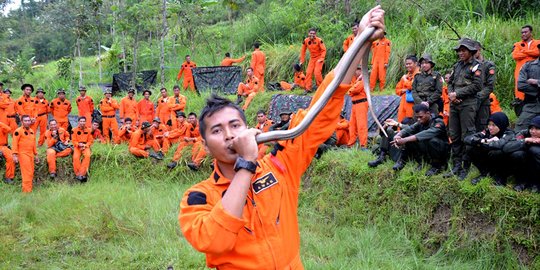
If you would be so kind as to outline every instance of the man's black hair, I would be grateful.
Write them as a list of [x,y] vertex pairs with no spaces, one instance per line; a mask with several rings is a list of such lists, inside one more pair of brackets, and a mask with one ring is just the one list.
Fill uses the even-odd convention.
[[128,117],[124,119],[124,122],[129,122],[127,121],[132,122],[134,121],[129,117]]
[[24,118],[30,118],[30,116],[25,114],[26,115],[22,115],[21,118],[22,121]]
[[225,55],[225,57],[231,57],[230,53],[228,52],[226,52]]
[[531,31],[529,32],[533,32],[533,27],[530,25],[526,25],[521,28],[522,29],[527,28]]
[[253,68],[252,67],[248,67],[246,70],[247,73],[248,70],[252,70],[253,72]]
[[260,47],[260,43],[259,42],[255,42],[253,45],[254,48],[258,49]]
[[185,57],[186,58],[191,56],[189,55],[188,53]]
[[86,121],[87,120],[85,116],[79,116],[77,122],[81,120],[82,119],[84,119]]
[[228,107],[237,110],[244,124],[248,124],[243,110],[230,100],[226,98],[219,96],[213,93],[206,101],[206,106],[202,109],[199,120],[199,127],[200,133],[202,138],[205,139],[206,124],[204,120],[205,118],[210,117],[215,113],[220,111]]
[[266,112],[265,111],[261,109],[262,110],[257,111],[257,115],[261,114],[266,115]]
[[418,62],[417,56],[415,55],[407,55],[405,59],[406,60],[410,60],[414,62]]
[[297,63],[296,62],[293,66],[294,70],[297,71],[297,72],[301,70],[301,66]]
[[352,24],[352,26],[350,27],[359,26],[359,23],[356,19]]
[[34,89],[33,85],[26,83],[21,86],[21,90],[25,91],[23,90],[27,87],[30,87],[32,92],[34,91]]
[[313,27],[309,29],[308,32],[309,32],[313,31],[317,33],[317,28]]
[[180,91],[180,86],[178,85],[174,85],[173,87],[173,91],[175,89],[179,89]]
[[422,112],[429,112],[429,107],[424,104],[418,104],[414,105],[413,109],[415,113]]
[[168,90],[164,87],[163,86],[160,90],[160,92],[164,90],[166,91]]
[[195,112],[191,112],[187,115],[189,116],[193,116],[197,117],[197,114]]
[[53,118],[48,121],[49,124],[53,122],[58,122]]

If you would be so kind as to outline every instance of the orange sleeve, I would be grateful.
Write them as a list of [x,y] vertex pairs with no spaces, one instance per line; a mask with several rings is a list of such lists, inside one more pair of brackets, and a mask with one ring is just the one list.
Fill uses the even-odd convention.
[[139,142],[142,132],[138,131],[132,133],[132,135],[129,143],[129,147],[139,148],[140,149],[144,150],[145,146],[144,145],[140,145]]
[[4,123],[0,122],[0,130],[2,130],[4,134],[5,132],[6,134],[10,132],[11,130],[10,126],[9,126]]
[[348,50],[349,46],[349,39],[348,37],[344,40],[343,45],[343,51],[346,52]]
[[126,103],[125,98],[122,98],[121,102],[120,100],[120,107],[119,114],[120,118],[124,118],[125,111],[126,109]]
[[[400,92],[405,89],[404,82],[404,77],[402,77],[397,84],[395,89],[396,95],[401,96],[405,93]],[[406,76],[405,74],[404,76]]]
[[77,147],[78,143],[80,142],[79,137],[77,133],[78,128],[75,128],[71,131],[73,132],[72,137],[72,142],[75,147]]
[[180,104],[176,104],[176,100],[174,96],[168,100],[168,105],[169,109],[174,111],[178,110],[182,110],[185,108],[186,102],[186,98],[182,96],[179,97]]
[[197,250],[204,253],[217,255],[225,253],[233,249],[236,243],[239,231],[243,229],[246,223],[244,220],[235,217],[226,212],[221,203],[221,196],[214,196],[204,188],[204,181],[186,191],[182,199],[180,206],[179,223],[186,240]]
[[12,150],[13,154],[18,154],[18,151],[20,138],[19,129],[21,128],[19,128],[15,130],[12,137]]
[[52,132],[49,130],[48,129],[45,133],[45,139],[47,144],[47,148],[49,148],[53,146],[55,145],[53,144],[55,144],[57,140],[53,138],[52,137]]
[[517,61],[521,60],[527,57],[527,55],[526,54],[522,52],[521,47],[521,42],[518,42],[514,43],[512,54],[512,58]]
[[236,59],[231,59],[231,62],[234,63],[239,63],[244,61],[245,57],[244,55],[243,57]]
[[319,43],[320,45],[321,57],[324,61],[326,54],[326,50],[327,52],[325,45],[322,40],[323,39],[320,39],[320,43]]
[[305,56],[307,47],[305,39],[302,44],[300,56],[300,62],[303,63],[305,62]]
[[87,147],[90,147],[93,143],[94,140],[92,135],[91,132],[91,128],[90,130],[87,136],[86,135],[87,140],[86,143]]
[[386,64],[390,63],[389,62],[391,51],[391,41],[389,40],[387,40],[387,45],[385,47],[385,59],[384,63]]
[[540,48],[537,46],[540,46],[540,40],[533,40],[533,41],[531,44],[530,49],[525,52],[525,54],[529,57],[534,58],[538,58],[540,55]]
[[177,76],[177,80],[181,80],[180,79],[183,73],[184,69],[184,65],[183,63],[179,71]]
[[364,90],[363,80],[357,80],[354,85],[350,88],[349,92],[351,96],[354,96],[362,93]]

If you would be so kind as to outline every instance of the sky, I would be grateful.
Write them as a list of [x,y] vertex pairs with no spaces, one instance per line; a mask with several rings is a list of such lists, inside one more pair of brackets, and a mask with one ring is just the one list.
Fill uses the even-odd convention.
[[9,4],[8,3],[3,11],[2,11],[4,15],[7,15],[11,10],[18,9],[20,6],[22,0],[11,0]]

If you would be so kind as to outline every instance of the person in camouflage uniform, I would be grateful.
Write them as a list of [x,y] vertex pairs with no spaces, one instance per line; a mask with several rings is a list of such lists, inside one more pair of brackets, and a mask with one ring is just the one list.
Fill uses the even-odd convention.
[[433,70],[435,64],[432,59],[431,55],[427,54],[420,58],[421,72],[415,75],[414,80],[412,86],[412,93],[414,100],[415,105],[422,103],[430,108],[430,112],[436,115],[440,113],[439,103],[441,103],[442,90],[443,80],[441,75],[437,72]]
[[[536,116],[540,115],[540,58],[526,63],[521,69],[518,80],[518,91],[525,93],[524,104],[522,112],[517,121],[515,130],[518,132],[527,129],[529,125],[531,120]],[[540,51],[540,44],[539,49]]]
[[482,47],[480,43],[476,42],[477,53],[475,55],[475,59],[479,61],[482,65],[482,76],[483,74],[482,83],[483,81],[481,90],[477,94],[477,103],[478,107],[476,117],[476,130],[479,131],[485,130],[487,128],[488,120],[491,114],[490,107],[491,103],[489,98],[494,89],[494,85],[496,80],[496,66],[492,61],[486,60],[484,58],[481,51]]
[[453,164],[452,170],[443,176],[448,177],[455,175],[462,180],[466,178],[471,164],[469,159],[466,154],[463,141],[466,136],[476,133],[475,121],[477,106],[477,95],[482,88],[482,64],[473,57],[477,53],[476,42],[468,38],[462,38],[454,49],[459,57],[459,61],[454,65],[452,71],[448,84],[448,98],[450,102],[449,134],[452,144],[451,144]]

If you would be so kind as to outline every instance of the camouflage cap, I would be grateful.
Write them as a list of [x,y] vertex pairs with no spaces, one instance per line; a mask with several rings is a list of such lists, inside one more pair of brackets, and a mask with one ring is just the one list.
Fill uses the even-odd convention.
[[112,89],[110,88],[108,88],[104,90],[104,94],[112,94]]
[[144,121],[141,125],[141,129],[145,129],[150,127],[151,125],[148,121]]
[[476,46],[477,42],[469,38],[464,38],[460,39],[458,44],[455,48],[454,46],[454,50],[459,50],[459,48],[463,46],[464,47],[470,51],[477,51],[477,50]]
[[283,115],[287,114],[285,115],[290,115],[293,113],[287,110],[285,110],[281,112],[280,111],[279,116]]
[[186,116],[184,112],[182,111],[176,111],[176,117],[184,117],[185,119]]
[[36,93],[40,93],[40,92],[44,94],[46,93],[42,87],[38,87],[36,91]]
[[56,93],[58,94],[63,93],[65,94],[66,93],[64,89],[63,88],[59,88],[61,89],[58,89]]
[[130,88],[130,90],[129,88],[127,92],[129,93],[132,92],[130,93],[135,93],[135,89],[134,88]]
[[161,123],[161,121],[159,117],[155,117],[153,120],[153,122]]
[[8,88],[7,88],[2,91],[5,93],[9,92],[11,95],[12,91]]
[[86,91],[87,90],[85,86],[80,86],[79,89],[79,91]]
[[435,63],[433,62],[432,57],[430,54],[424,54],[420,59],[419,61],[421,64],[423,60],[424,62],[424,60],[429,62],[430,64],[431,62],[432,68],[435,67]]

